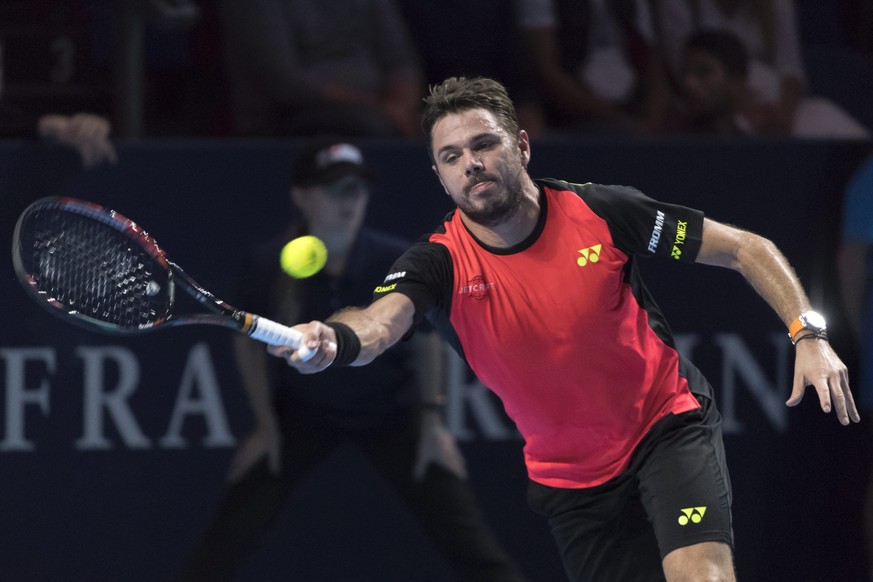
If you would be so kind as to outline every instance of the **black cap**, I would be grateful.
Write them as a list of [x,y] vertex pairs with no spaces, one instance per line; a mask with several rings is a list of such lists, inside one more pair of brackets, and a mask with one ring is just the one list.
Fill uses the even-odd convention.
[[375,178],[370,170],[366,167],[362,152],[357,146],[340,140],[332,141],[321,140],[305,146],[295,160],[292,167],[292,185],[306,187],[328,184],[350,175],[357,175],[369,181]]

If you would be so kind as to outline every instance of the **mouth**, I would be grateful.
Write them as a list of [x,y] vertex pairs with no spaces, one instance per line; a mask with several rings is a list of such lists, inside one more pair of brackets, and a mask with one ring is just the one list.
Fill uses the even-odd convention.
[[490,188],[494,183],[492,180],[487,179],[478,181],[468,188],[468,194],[473,195],[477,195]]

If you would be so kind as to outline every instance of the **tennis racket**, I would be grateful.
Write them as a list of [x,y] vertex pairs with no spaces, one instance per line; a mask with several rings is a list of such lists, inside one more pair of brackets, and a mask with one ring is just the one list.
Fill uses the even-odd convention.
[[[303,361],[310,359],[314,352],[302,345],[302,334],[288,327],[234,307],[217,298],[202,287],[166,256],[165,252],[151,236],[133,221],[114,211],[90,202],[64,197],[49,197],[34,202],[19,217],[13,236],[13,261],[16,274],[28,292],[37,302],[64,319],[99,332],[125,335],[152,331],[170,327],[195,324],[217,325],[238,331],[269,345],[284,345],[294,347]],[[203,312],[176,313],[176,288],[184,289],[203,308]]]

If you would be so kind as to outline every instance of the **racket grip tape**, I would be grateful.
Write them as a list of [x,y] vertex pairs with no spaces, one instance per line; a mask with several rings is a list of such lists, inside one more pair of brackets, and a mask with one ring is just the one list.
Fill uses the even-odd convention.
[[303,335],[299,332],[291,328],[268,319],[258,316],[254,316],[252,326],[248,334],[252,338],[267,344],[275,346],[290,346],[297,350],[300,360],[305,362],[312,358],[315,352],[307,347],[302,345]]

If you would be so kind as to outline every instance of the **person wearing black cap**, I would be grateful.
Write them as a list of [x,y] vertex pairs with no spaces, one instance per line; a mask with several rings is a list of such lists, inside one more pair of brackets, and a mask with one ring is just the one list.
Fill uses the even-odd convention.
[[[522,574],[491,533],[465,479],[465,464],[457,445],[440,416],[442,345],[434,333],[418,333],[419,338],[392,347],[377,364],[360,369],[340,368],[321,375],[302,375],[267,355],[259,345],[244,336],[234,340],[238,366],[253,412],[256,427],[240,447],[231,465],[228,486],[215,517],[185,567],[182,580],[214,580],[231,579],[275,523],[283,505],[300,483],[344,444],[357,447],[398,494],[460,580],[505,582],[523,580]],[[342,305],[368,305],[379,277],[409,245],[401,239],[363,226],[373,178],[358,147],[342,141],[314,140],[301,151],[292,165],[291,200],[303,217],[281,236],[254,252],[244,271],[240,304],[286,324],[325,317]],[[309,278],[295,279],[280,271],[279,255],[284,243],[307,233],[324,241],[329,253],[324,269]]]

